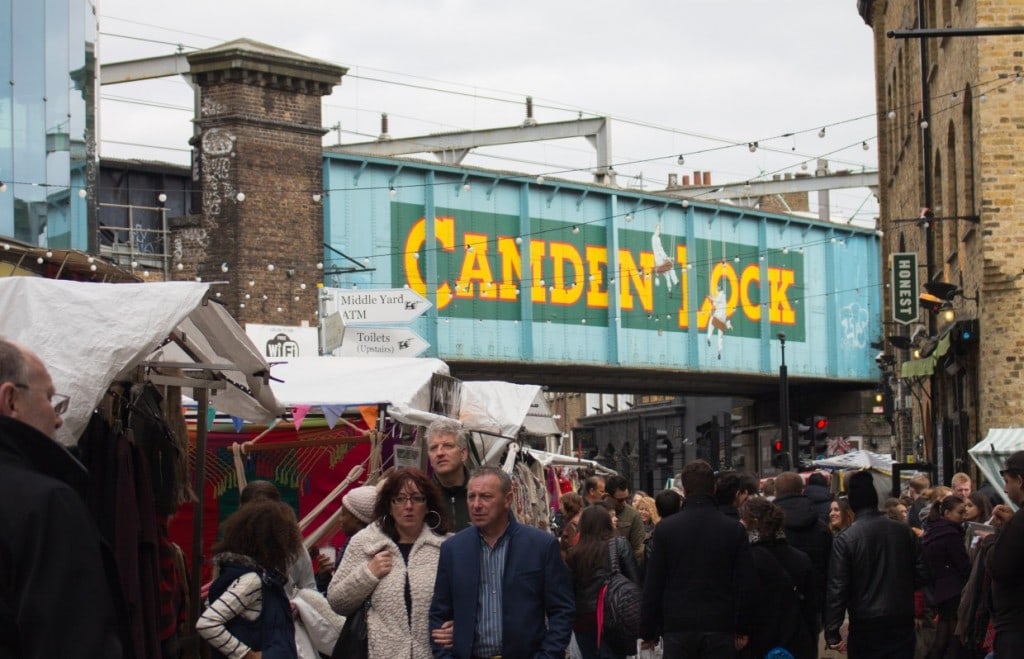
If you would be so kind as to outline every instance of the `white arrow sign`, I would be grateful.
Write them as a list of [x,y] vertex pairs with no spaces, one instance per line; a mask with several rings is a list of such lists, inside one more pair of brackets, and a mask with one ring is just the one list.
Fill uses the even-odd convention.
[[345,325],[392,323],[407,323],[416,319],[431,307],[432,303],[410,288],[363,290],[332,288],[325,288],[323,294],[324,316],[338,311]]
[[386,328],[375,328],[346,326],[344,332],[344,338],[339,352],[340,356],[357,357],[414,357],[418,356],[430,347],[429,343],[413,330],[404,327]]

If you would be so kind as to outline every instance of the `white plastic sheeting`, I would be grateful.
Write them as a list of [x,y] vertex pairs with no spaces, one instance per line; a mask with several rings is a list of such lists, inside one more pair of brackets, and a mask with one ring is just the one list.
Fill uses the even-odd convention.
[[999,493],[1002,498],[1016,510],[1017,506],[1010,500],[1004,490],[1005,482],[999,471],[1004,468],[1005,460],[1016,451],[1024,450],[1024,428],[991,428],[984,439],[967,451],[987,479]]
[[[251,390],[247,393],[231,385],[213,400],[217,410],[255,422],[266,422],[283,411],[257,375],[268,366],[237,324],[216,304],[203,305],[208,286],[194,281],[138,284],[105,284],[27,277],[0,278],[0,336],[21,343],[36,352],[47,366],[58,392],[70,395],[70,405],[57,439],[66,446],[74,443],[85,427],[93,411],[112,382],[147,359],[176,328],[185,334],[199,361],[238,364],[235,380]],[[172,361],[193,361],[180,352],[175,352]]]
[[273,362],[271,373],[274,379],[271,385],[276,396],[285,405],[331,407],[379,404],[386,403],[392,416],[418,412],[426,413],[429,419],[431,377],[435,373],[446,375],[450,372],[446,363],[438,359],[426,358],[353,358],[322,356],[290,358],[279,363]]
[[520,429],[525,427],[530,434],[544,435],[559,433],[558,429],[547,414],[547,427],[543,422],[547,406],[543,399],[541,387],[537,385],[522,385],[499,381],[464,381],[461,386],[460,421],[468,428],[511,438],[517,437]]

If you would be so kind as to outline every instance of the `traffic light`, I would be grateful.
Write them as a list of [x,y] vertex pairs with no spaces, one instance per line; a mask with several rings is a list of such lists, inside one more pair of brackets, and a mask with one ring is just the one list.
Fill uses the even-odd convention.
[[797,449],[797,460],[802,463],[810,462],[814,458],[812,434],[812,428],[811,423],[801,424],[797,422],[793,422],[792,427],[792,433]]
[[657,429],[655,432],[655,465],[663,469],[671,469],[673,462],[673,448],[668,436],[668,431],[664,429]]
[[772,449],[771,463],[774,468],[780,471],[790,471],[789,454],[785,450],[784,442],[777,437],[772,443],[771,449]]
[[828,445],[828,429],[829,421],[827,417],[821,416],[813,416],[810,421],[810,426],[811,440],[814,456],[818,458],[823,458],[827,455]]

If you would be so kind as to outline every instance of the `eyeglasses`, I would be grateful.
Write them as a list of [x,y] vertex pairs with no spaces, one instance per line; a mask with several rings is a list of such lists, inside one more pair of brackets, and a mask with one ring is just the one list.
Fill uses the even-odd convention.
[[426,503],[427,498],[423,495],[399,495],[391,498],[392,505],[403,506],[410,502],[416,505],[421,505]]
[[620,503],[624,503],[630,500],[630,496],[626,495],[622,497],[618,497],[611,494],[606,493],[605,496],[608,499],[613,500]]
[[[50,398],[50,402],[54,410],[57,415],[62,415],[68,411],[70,399],[68,395],[58,393],[54,393]],[[13,383],[15,387],[26,390],[31,390],[30,386],[22,383]]]
[[1009,468],[1011,469],[1000,470],[1000,474],[1004,481],[1007,480],[1008,475],[1016,476],[1020,476],[1022,475],[1021,471],[1015,468]]

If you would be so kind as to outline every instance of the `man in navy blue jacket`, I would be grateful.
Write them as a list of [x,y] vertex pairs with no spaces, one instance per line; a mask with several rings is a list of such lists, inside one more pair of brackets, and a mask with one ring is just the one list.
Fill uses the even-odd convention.
[[429,622],[435,657],[465,659],[500,657],[504,659],[563,659],[570,640],[575,613],[575,604],[569,571],[561,557],[558,541],[551,534],[517,523],[511,513],[512,495],[510,477],[501,470],[485,467],[474,471],[469,480],[467,499],[472,525],[442,543]]

